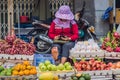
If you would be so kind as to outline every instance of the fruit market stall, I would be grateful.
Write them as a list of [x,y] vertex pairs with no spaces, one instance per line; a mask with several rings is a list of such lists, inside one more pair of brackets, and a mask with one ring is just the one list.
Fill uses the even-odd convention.
[[[50,80],[48,79],[55,80],[60,80],[58,79],[65,80],[103,80],[115,79],[119,79],[120,71],[120,62],[115,62],[117,63],[107,60],[108,59],[119,59],[120,55],[119,56],[119,52],[115,52],[103,50],[99,47],[97,43],[92,40],[85,41],[81,42],[77,42],[75,45],[75,47],[70,50],[70,58],[72,58],[74,63],[74,64],[69,63],[71,62],[65,62],[64,64],[60,64],[60,63],[56,65],[52,59],[53,58],[48,58],[48,55],[46,53],[46,59],[42,60],[44,56],[37,56],[41,54],[36,54],[36,58],[34,54],[35,50],[35,47],[32,42],[33,42],[33,38],[32,41],[29,43],[28,43],[16,37],[13,32],[12,34],[6,36],[4,40],[0,40],[0,56],[1,61],[0,72],[0,78],[3,79],[4,79],[8,78],[17,80],[15,79],[25,80],[23,79],[34,80],[38,79],[41,80]],[[112,44],[108,43],[110,44],[104,42],[103,44],[110,45]],[[33,62],[38,64],[34,64],[34,66],[33,67]],[[112,50],[116,50],[116,47],[115,48]],[[106,41],[106,38],[103,39]],[[115,39],[116,40],[120,38]],[[119,46],[117,47],[118,49],[119,47]]]
[[7,80],[8,80],[9,77],[9,80],[22,80],[26,79],[31,80],[29,79],[34,80],[38,79],[37,78],[37,74],[36,76],[37,72],[36,67],[32,65],[29,61],[23,61],[22,63],[18,63],[14,65],[12,65],[12,67],[7,68],[4,64],[0,66],[0,79]]
[[37,74],[36,76],[37,73],[36,66],[33,66],[33,61],[35,49],[35,47],[33,43],[33,38],[32,41],[30,43],[26,42],[19,38],[18,39],[14,33],[14,29],[12,29],[10,33],[6,36],[5,37],[4,39],[0,40],[0,63],[1,61],[0,68],[0,79],[5,80],[22,80],[26,79],[31,80],[29,79],[34,80],[38,79],[37,78]]

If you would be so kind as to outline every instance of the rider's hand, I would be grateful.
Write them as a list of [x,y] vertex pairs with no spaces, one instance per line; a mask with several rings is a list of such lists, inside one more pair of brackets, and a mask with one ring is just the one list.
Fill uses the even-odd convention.
[[56,37],[55,35],[54,40],[58,40],[60,37],[60,35],[57,36]]

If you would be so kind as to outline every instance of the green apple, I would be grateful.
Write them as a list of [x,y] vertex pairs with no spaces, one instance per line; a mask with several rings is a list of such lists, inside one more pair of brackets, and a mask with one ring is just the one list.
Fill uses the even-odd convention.
[[0,72],[4,70],[4,67],[2,66],[0,66]]
[[50,65],[47,65],[47,70],[51,71],[52,69],[52,64],[48,64]]
[[11,76],[12,74],[9,70],[6,74],[6,76]]
[[56,65],[52,65],[52,71],[57,71],[57,66]]
[[69,65],[64,69],[68,70],[72,70],[72,66],[70,65]]
[[64,65],[65,67],[70,66],[72,65],[68,62],[65,62]]
[[7,71],[2,71],[0,74],[0,76],[5,76],[6,72]]
[[7,72],[12,72],[12,70],[14,69],[11,68],[7,69]]
[[46,60],[45,63],[46,66],[51,64],[52,63],[48,60]]
[[39,63],[39,69],[41,66],[45,66],[45,64],[43,63]]
[[42,71],[46,71],[47,69],[48,68],[44,65],[40,67],[41,72]]
[[63,64],[60,63],[57,67],[58,70],[64,70],[64,68],[65,68]]

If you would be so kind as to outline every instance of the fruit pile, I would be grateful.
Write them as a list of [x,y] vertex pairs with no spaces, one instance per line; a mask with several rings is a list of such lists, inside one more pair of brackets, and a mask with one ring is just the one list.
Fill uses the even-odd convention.
[[71,49],[72,52],[79,53],[84,53],[97,52],[101,52],[101,50],[97,43],[92,40],[87,40],[89,41],[80,41],[76,43],[74,48]]
[[19,63],[13,67],[12,75],[15,76],[19,75],[20,76],[26,75],[26,76],[30,75],[34,75],[37,74],[36,67],[31,65],[29,61],[24,61],[23,63]]
[[71,76],[71,78],[73,80],[91,80],[91,76],[88,74],[83,74],[85,73],[82,74],[78,73]]
[[77,68],[77,71],[88,71],[101,70],[110,70],[110,69],[112,65],[112,63],[111,62],[107,64],[99,59],[99,57],[97,60],[93,58],[88,61],[82,60],[78,62],[79,61],[74,62],[74,66],[76,70]]
[[15,54],[19,54],[32,55],[34,54],[36,48],[33,43],[33,39],[31,42],[32,43],[28,43],[16,37],[15,33],[14,35],[14,30],[12,33],[7,35],[4,40],[0,40],[0,46],[1,44],[0,49],[0,54],[11,54],[11,55]]
[[2,66],[0,66],[0,76],[11,76],[12,74],[12,68],[5,68]]
[[112,68],[113,69],[120,69],[120,62],[115,62],[117,63],[113,63]]
[[52,63],[48,60],[47,60],[43,63],[39,63],[39,67],[40,71],[59,71],[68,70],[72,70],[72,67],[70,63],[68,62],[64,62],[66,63],[62,64],[61,63],[56,66],[57,65],[51,64]]
[[109,52],[114,52],[112,51],[116,52],[120,52],[120,34],[117,32],[116,31],[114,27],[112,34],[110,31],[107,33],[107,37],[103,38],[101,38],[102,44],[101,48],[104,50],[108,51]]

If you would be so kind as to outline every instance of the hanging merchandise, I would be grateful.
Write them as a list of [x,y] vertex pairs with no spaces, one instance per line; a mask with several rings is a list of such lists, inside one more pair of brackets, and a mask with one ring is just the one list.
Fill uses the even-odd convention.
[[105,12],[102,17],[103,20],[108,20],[110,16],[109,14],[113,9],[113,7],[108,7],[105,11]]

